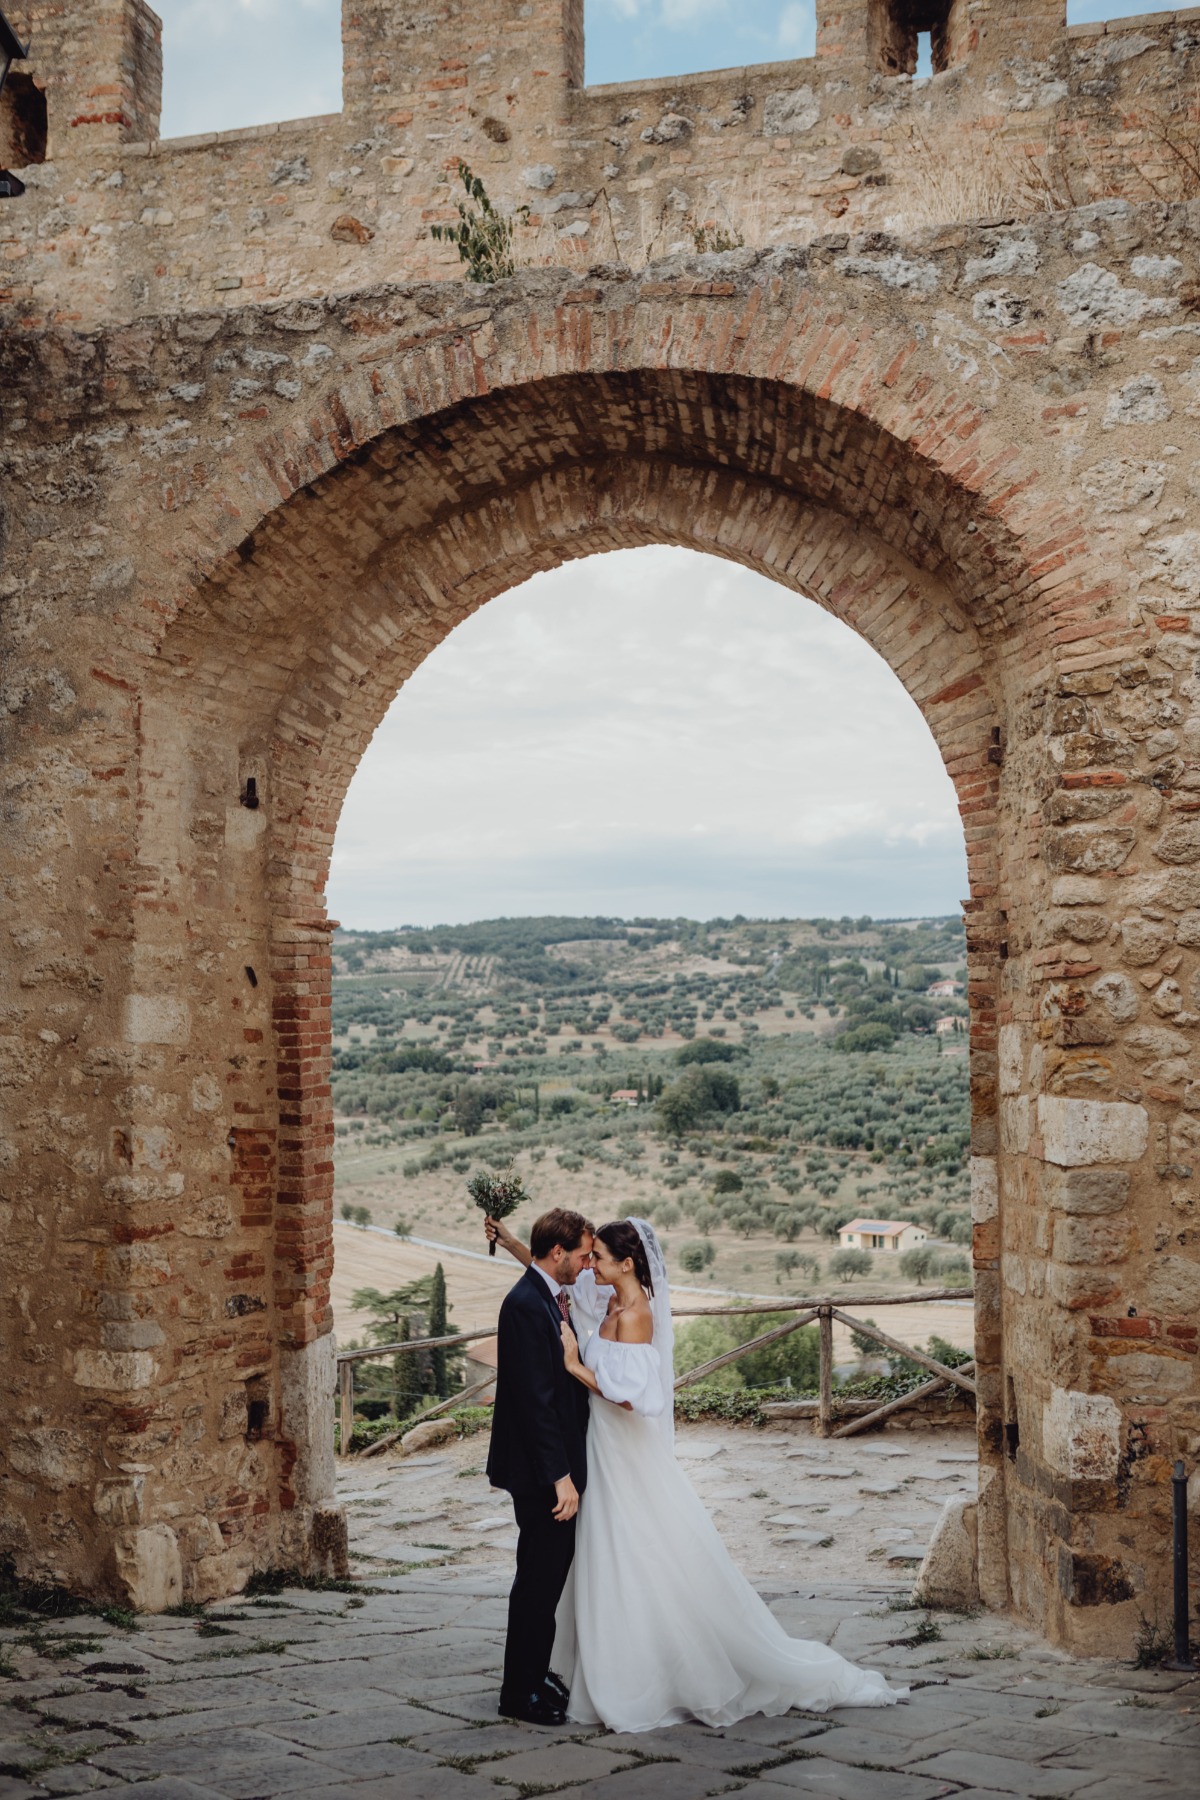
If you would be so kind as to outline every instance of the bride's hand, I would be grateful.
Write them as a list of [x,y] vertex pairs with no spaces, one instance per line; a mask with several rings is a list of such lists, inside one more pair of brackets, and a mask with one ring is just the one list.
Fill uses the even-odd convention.
[[580,1361],[578,1341],[574,1332],[569,1324],[563,1322],[560,1328],[566,1366],[569,1370],[580,1367]]

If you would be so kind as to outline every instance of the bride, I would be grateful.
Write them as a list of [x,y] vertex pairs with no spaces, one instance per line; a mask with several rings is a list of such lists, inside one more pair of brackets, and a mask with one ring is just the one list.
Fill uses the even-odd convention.
[[[571,1291],[572,1326],[561,1326],[567,1370],[590,1390],[589,1479],[579,1512],[575,1559],[557,1616],[555,1663],[570,1692],[568,1715],[574,1721],[638,1733],[691,1719],[722,1727],[753,1714],[780,1715],[795,1707],[818,1712],[841,1706],[884,1706],[906,1697],[877,1673],[860,1669],[823,1644],[790,1638],[731,1558],[706,1509],[675,1459],[673,1424],[673,1328],[665,1264],[656,1235],[646,1220],[626,1219],[603,1226],[594,1235],[592,1267],[581,1272]],[[522,1262],[530,1253],[506,1228],[488,1220],[488,1231]]]

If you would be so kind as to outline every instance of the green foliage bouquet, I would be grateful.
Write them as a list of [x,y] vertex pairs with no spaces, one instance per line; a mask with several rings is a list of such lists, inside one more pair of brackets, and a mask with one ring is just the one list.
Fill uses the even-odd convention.
[[[468,1191],[473,1201],[485,1215],[501,1221],[512,1214],[528,1196],[520,1175],[510,1166],[495,1176],[480,1169],[468,1181]],[[489,1242],[489,1255],[494,1256],[496,1247],[494,1239]]]

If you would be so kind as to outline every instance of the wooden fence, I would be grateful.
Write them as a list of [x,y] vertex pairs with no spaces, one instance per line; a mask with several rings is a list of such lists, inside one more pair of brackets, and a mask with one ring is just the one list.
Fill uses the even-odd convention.
[[[909,1405],[955,1386],[975,1399],[974,1362],[952,1369],[926,1352],[907,1345],[843,1310],[846,1305],[876,1307],[974,1299],[972,1289],[942,1288],[895,1294],[840,1298],[812,1297],[714,1307],[677,1307],[672,1309],[673,1318],[716,1318],[791,1313],[794,1317],[676,1377],[675,1391],[698,1383],[727,1365],[775,1343],[815,1321],[818,1325],[820,1350],[817,1429],[821,1436],[846,1437],[862,1431]],[[833,1325],[835,1320],[877,1343],[892,1356],[901,1356],[929,1371],[932,1379],[905,1395],[882,1402],[840,1424],[834,1392]],[[405,1353],[455,1347],[496,1337],[494,1327],[448,1336],[410,1340],[337,1354],[339,1385],[339,1455],[349,1456],[353,1430],[354,1364],[370,1359]],[[490,1376],[406,1421],[405,1430],[452,1409],[482,1391],[493,1380]],[[364,1454],[376,1454],[389,1446],[400,1435],[397,1431],[378,1440]],[[787,1402],[776,1409],[776,1416],[787,1416]]]

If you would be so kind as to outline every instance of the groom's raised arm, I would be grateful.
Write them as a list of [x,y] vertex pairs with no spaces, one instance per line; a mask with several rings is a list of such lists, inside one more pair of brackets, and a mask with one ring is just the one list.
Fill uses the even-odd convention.
[[498,1333],[498,1361],[521,1396],[521,1403],[510,1416],[510,1429],[521,1438],[535,1473],[545,1486],[554,1486],[570,1473],[570,1460],[556,1409],[556,1357],[561,1361],[562,1351],[546,1322],[512,1306],[502,1311]]

